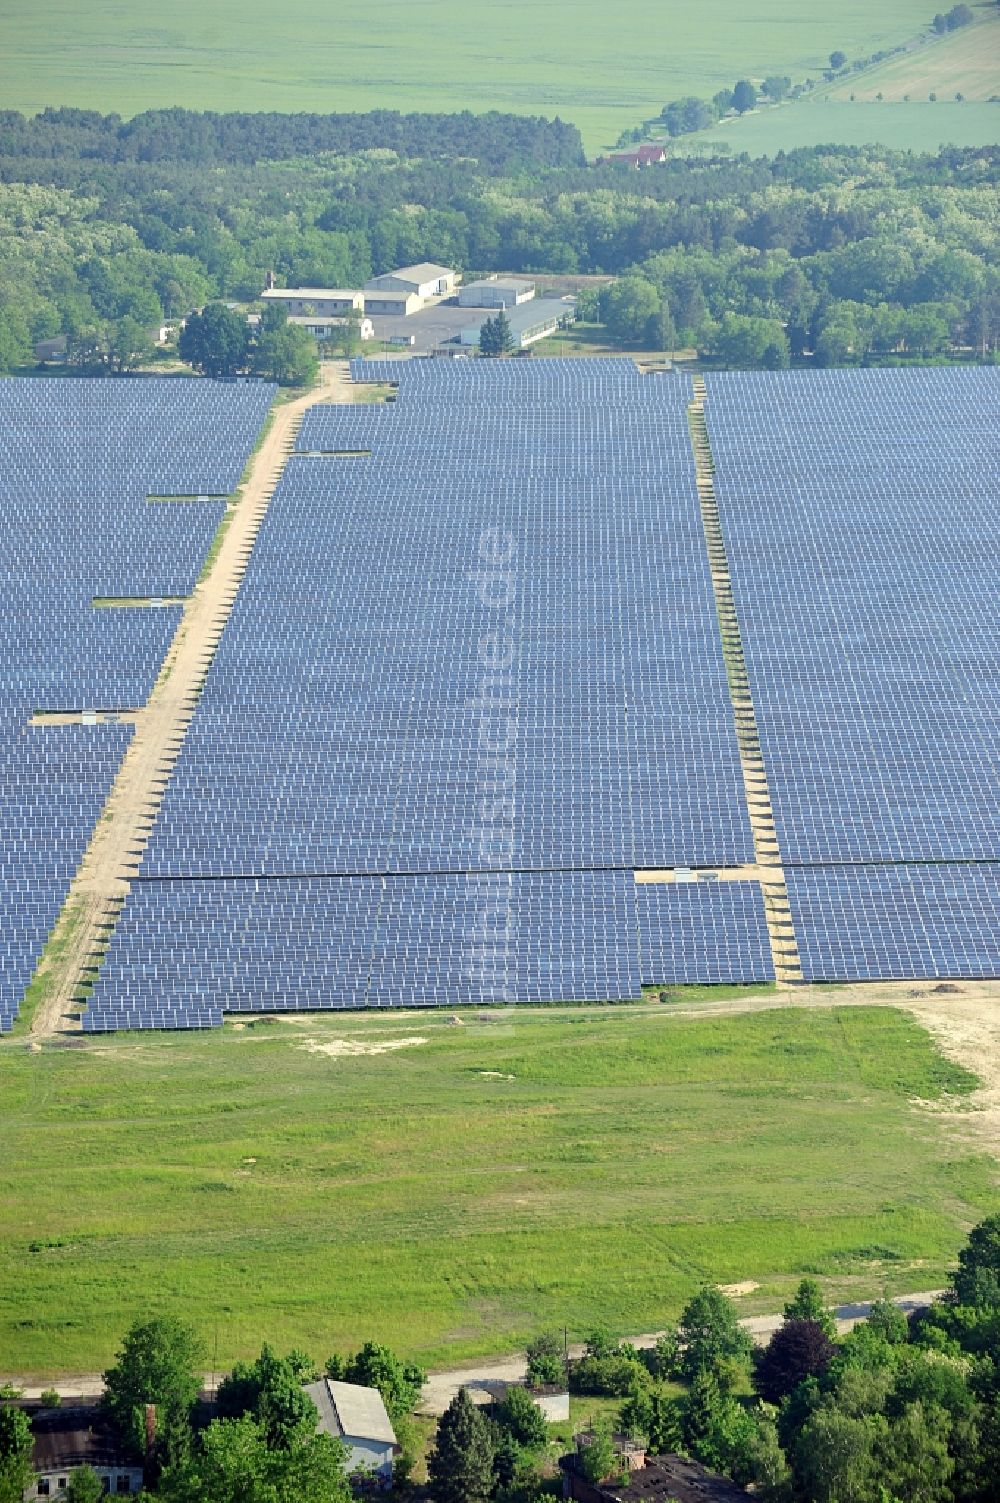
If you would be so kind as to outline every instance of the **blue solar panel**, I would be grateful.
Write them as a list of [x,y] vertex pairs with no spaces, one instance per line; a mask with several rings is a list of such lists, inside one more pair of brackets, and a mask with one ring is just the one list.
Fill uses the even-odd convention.
[[789,862],[989,859],[1000,857],[1000,733],[996,712],[996,684],[1000,674],[1000,575],[985,565],[1000,544],[996,478],[1000,471],[1000,383],[992,370],[944,368],[901,372],[885,370],[710,375],[706,413],[716,467],[715,483],[749,678],[782,855]]
[[932,864],[805,867],[788,869],[787,884],[804,978],[813,981],[881,980],[915,978],[980,978],[1000,975],[1000,866],[993,864]]
[[[8,1030],[110,789],[131,732],[120,723],[29,725],[34,711],[128,710],[145,703],[180,617],[178,606],[136,610],[93,607],[94,597],[162,597],[189,593],[226,504],[207,496],[234,490],[275,388],[188,380],[29,380],[0,381],[0,560],[4,581],[0,636],[4,667],[0,680],[0,911],[5,938],[0,946],[0,1031]],[[185,495],[189,501],[157,499]]]
[[138,1020],[128,1026],[165,1026],[144,1020],[220,1009],[234,1013],[355,1007],[456,1006],[465,1003],[624,999],[640,994],[633,876],[629,873],[577,872],[502,875],[141,882],[133,888],[90,1001],[84,1026],[99,1031],[125,1016]]
[[[687,427],[688,382],[675,376],[644,378],[629,361],[355,362],[354,379],[393,382],[394,404],[314,408],[272,502],[89,1012],[87,1027],[211,1025],[223,1011],[632,997],[641,983],[760,981],[774,976],[759,885],[727,881],[633,886],[633,867],[741,865],[754,859]],[[707,408],[720,512],[759,734],[806,978],[997,974],[992,868],[953,863],[1000,859],[997,581],[985,564],[999,544],[995,487],[1000,388],[995,371],[946,370],[711,375]]]
[[[299,438],[301,448],[334,450],[362,438],[372,454],[361,460],[292,458],[273,501],[149,845],[142,878],[618,868],[746,861],[752,852],[687,428],[687,381],[643,378],[631,362],[549,362],[462,371],[423,360],[400,371],[400,399],[392,408],[314,408]],[[509,839],[484,840],[482,807],[510,799]],[[510,767],[499,790],[497,737]],[[501,646],[505,668],[490,666]]]
[[775,979],[761,887],[753,881],[727,880],[672,883],[640,883],[636,888],[640,960],[644,984],[701,984],[769,982]]

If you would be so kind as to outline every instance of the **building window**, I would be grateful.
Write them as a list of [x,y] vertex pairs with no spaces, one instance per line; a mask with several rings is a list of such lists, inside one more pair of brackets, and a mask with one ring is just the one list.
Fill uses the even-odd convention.
[[58,1491],[66,1491],[68,1484],[68,1479],[65,1477],[60,1477],[58,1481]]
[[111,1490],[111,1478],[108,1474],[101,1477],[102,1489],[105,1494],[110,1494]]
[[129,1494],[131,1491],[131,1483],[128,1475],[118,1475],[116,1485],[116,1492],[119,1494]]
[[39,1479],[37,1483],[37,1497],[48,1497],[50,1494],[50,1482],[46,1479]]

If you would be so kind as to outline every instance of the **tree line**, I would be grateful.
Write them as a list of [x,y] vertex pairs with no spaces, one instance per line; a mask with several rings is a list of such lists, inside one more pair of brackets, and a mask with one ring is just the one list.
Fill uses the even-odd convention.
[[415,113],[382,110],[360,113],[215,113],[176,108],[146,111],[129,119],[90,110],[51,107],[29,118],[14,111],[0,111],[0,158],[87,159],[106,162],[184,162],[203,165],[246,164],[325,153],[343,154],[378,149],[419,157],[472,157],[491,169],[580,165],[584,159],[579,128],[563,121],[495,112]]
[[[621,1401],[616,1421],[596,1419],[585,1426],[580,1464],[588,1481],[616,1483],[621,1466],[613,1439],[616,1432],[642,1442],[651,1454],[683,1454],[751,1489],[761,1503],[995,1503],[1000,1475],[1000,1215],[973,1229],[944,1298],[910,1319],[886,1299],[875,1302],[868,1318],[840,1340],[815,1282],[805,1278],[784,1311],[784,1320],[764,1348],[755,1349],[729,1298],[707,1285],[690,1300],[676,1325],[650,1349],[639,1350],[601,1330],[590,1334],[583,1357],[566,1365],[559,1337],[541,1337],[529,1347],[529,1382],[567,1378],[572,1393]],[[493,1423],[460,1394],[440,1423],[430,1462],[430,1490],[435,1503],[530,1503],[541,1494],[541,1438],[535,1430],[518,1432],[506,1411]],[[512,1483],[498,1480],[497,1455],[502,1453]]]
[[[803,1279],[766,1347],[755,1349],[728,1297],[707,1284],[692,1296],[677,1322],[651,1348],[640,1350],[600,1329],[590,1333],[582,1356],[567,1363],[561,1336],[541,1335],[528,1346],[526,1384],[514,1386],[488,1411],[477,1409],[463,1389],[439,1421],[426,1461],[432,1503],[534,1503],[550,1489],[554,1460],[551,1434],[531,1392],[558,1383],[580,1397],[617,1401],[616,1417],[584,1422],[581,1466],[593,1483],[616,1475],[615,1432],[642,1442],[650,1454],[684,1454],[752,1489],[762,1503],[994,1503],[1000,1471],[1000,1214],[972,1229],[943,1298],[909,1318],[885,1298],[874,1303],[867,1319],[840,1338],[815,1281]],[[206,1351],[193,1329],[172,1317],[133,1324],[104,1380],[103,1409],[126,1451],[145,1465],[148,1495],[173,1503],[346,1503],[351,1495],[344,1448],[332,1437],[316,1434],[316,1410],[304,1386],[321,1376],[310,1355],[295,1349],[282,1358],[266,1345],[255,1361],[238,1363],[219,1385],[212,1409],[198,1402]],[[323,1370],[328,1377],[379,1389],[402,1446],[394,1474],[397,1487],[405,1487],[424,1446],[411,1418],[427,1374],[386,1347],[369,1341],[353,1354],[331,1356]],[[0,1503],[19,1503],[30,1481],[31,1432],[22,1409],[0,1405]],[[97,1503],[85,1472],[72,1480],[71,1503]],[[148,1449],[146,1406],[156,1406],[155,1439]]]
[[[255,299],[273,270],[280,285],[353,286],[397,265],[428,260],[456,266],[466,273],[601,274],[628,279],[627,295],[583,306],[623,342],[690,346],[722,364],[807,360],[830,364],[889,359],[994,358],[1000,336],[1000,236],[995,209],[1000,147],[947,149],[935,154],[890,152],[874,147],[804,149],[768,160],[717,156],[624,175],[612,165],[531,166],[500,173],[469,156],[426,156],[382,150],[218,165],[210,174],[187,158],[188,146],[146,162],[102,159],[75,126],[49,155],[0,154],[0,372],[28,364],[34,343],[63,334],[81,351],[105,351],[107,367],[129,354],[137,333],[217,301]],[[52,120],[36,134],[62,131]]]

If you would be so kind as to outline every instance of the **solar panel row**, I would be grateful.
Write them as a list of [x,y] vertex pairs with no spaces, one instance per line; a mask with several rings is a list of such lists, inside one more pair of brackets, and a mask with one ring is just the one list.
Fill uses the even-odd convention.
[[771,978],[763,906],[755,883],[732,882],[637,888],[630,872],[583,872],[441,876],[150,881],[134,885],[83,1021],[87,1032],[123,1027],[168,1027],[189,1014],[202,1027],[215,1008],[234,1013],[558,1001],[626,1000],[638,996],[642,984]]
[[362,436],[372,455],[363,461],[292,459],[273,501],[148,848],[141,876],[242,876],[618,867],[742,861],[752,852],[687,430],[687,382],[645,380],[630,362],[581,362],[503,368],[487,378],[472,361],[461,376],[427,361],[409,364],[394,408],[315,407],[307,416],[299,445],[334,451]]
[[1000,383],[988,368],[728,374],[708,376],[707,418],[716,468],[715,482],[745,656],[781,851],[787,863],[991,860],[1000,857],[1000,735],[995,688],[1000,672],[1000,575],[987,565],[1000,543],[996,482],[1000,467]]
[[[394,405],[313,408],[264,525],[84,1026],[217,1026],[223,1010],[632,997],[640,984],[771,979],[761,890],[745,882],[633,885],[632,867],[743,864],[752,850],[687,431],[685,380],[642,377],[629,361],[356,363],[356,378],[398,383]],[[1000,974],[996,896],[998,751],[995,714],[997,582],[983,565],[997,545],[995,490],[1000,385],[992,371],[951,370],[710,376],[708,409],[722,529],[806,979]]]
[[93,607],[94,597],[165,597],[189,593],[226,503],[220,500],[156,501],[151,497],[231,492],[273,397],[273,388],[184,380],[27,380],[0,382],[0,563],[4,580],[0,633],[4,670],[0,683],[0,1015],[0,1032],[9,1029],[127,746],[130,729],[117,723],[29,725],[35,711],[127,710],[145,702],[179,618],[178,607],[143,610]]

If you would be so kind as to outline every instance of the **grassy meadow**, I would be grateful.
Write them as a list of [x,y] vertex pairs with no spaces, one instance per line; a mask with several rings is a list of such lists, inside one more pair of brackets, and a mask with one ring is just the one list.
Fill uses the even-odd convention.
[[679,139],[675,146],[679,154],[704,152],[710,144],[725,143],[731,151],[757,157],[814,145],[858,146],[876,142],[889,149],[934,152],[945,146],[974,146],[1000,142],[1000,104],[970,101],[938,100],[901,103],[862,101],[852,103],[828,98],[803,100],[716,124],[708,131]]
[[599,1319],[626,1333],[656,1328],[674,1315],[700,1281],[759,1280],[756,1308],[772,1309],[804,1273],[822,1278],[831,1297],[935,1287],[971,1223],[997,1205],[997,1166],[952,1142],[923,1102],[970,1091],[974,1078],[945,1060],[915,1023],[891,1009],[790,1009],[692,1019],[649,1004],[636,1008],[520,1011],[486,1022],[470,1012],[459,1027],[439,1015],[300,1017],[201,1036],[137,1036],[72,1042],[33,1053],[16,1043],[0,1046],[0,1373],[83,1373],[105,1364],[127,1322],[146,1311],[173,1311],[194,1321],[224,1363],[259,1348],[261,1340],[304,1346],[320,1358],[374,1335],[436,1366],[515,1347],[539,1327],[564,1325],[579,1335]]
[[342,0],[333,8],[323,0],[288,0],[278,9],[257,0],[137,0],[125,7],[117,0],[10,0],[0,16],[0,89],[5,107],[34,112],[50,104],[133,114],[147,108],[177,106],[213,110],[502,110],[556,116],[578,123],[590,151],[612,144],[619,133],[681,94],[708,95],[739,77],[779,72],[798,78],[817,74],[834,48],[858,57],[907,40],[929,20],[934,6],[894,0],[873,7],[864,0],[834,0],[826,6],[803,5],[801,0],[774,0],[762,10],[731,0],[635,0],[626,17],[595,0],[551,0],[544,8],[519,0],[498,5],[455,0]]
[[951,100],[960,91],[968,101],[987,101],[1000,94],[1000,9],[993,3],[988,17],[979,24],[966,26],[918,50],[892,59],[863,73],[860,77],[837,82],[829,91],[829,98],[840,100],[872,101],[879,95],[887,102],[924,101],[934,91],[939,101]]

